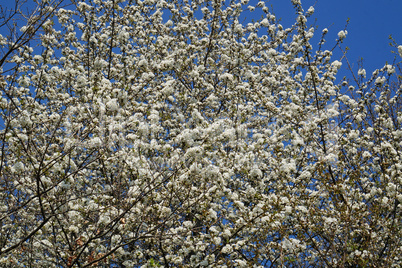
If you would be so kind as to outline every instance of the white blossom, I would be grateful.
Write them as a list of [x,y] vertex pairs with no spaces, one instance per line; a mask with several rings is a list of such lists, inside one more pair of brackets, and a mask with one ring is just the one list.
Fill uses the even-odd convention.
[[226,245],[222,248],[221,252],[225,254],[227,254],[231,252],[232,250],[232,246],[230,245]]
[[23,172],[25,170],[25,166],[22,162],[18,162],[14,164],[13,167],[14,171],[17,172]]
[[358,75],[363,77],[364,79],[366,76],[366,70],[362,68],[361,67],[358,71]]
[[338,36],[340,40],[341,40],[345,38],[346,38],[347,33],[348,32],[343,30],[339,32],[338,31]]
[[310,15],[312,15],[313,14],[315,10],[313,6],[310,6],[308,10],[307,9],[307,14]]

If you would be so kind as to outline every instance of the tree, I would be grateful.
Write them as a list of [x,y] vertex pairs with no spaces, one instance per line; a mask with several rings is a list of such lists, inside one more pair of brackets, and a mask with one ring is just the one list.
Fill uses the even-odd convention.
[[[327,30],[323,30],[318,52],[313,51],[311,42],[316,30],[308,25],[308,18],[314,11],[313,7],[304,12],[300,1],[292,0],[298,18],[292,28],[285,29],[263,1],[251,7],[245,1],[155,1],[94,0],[90,1],[72,1],[72,5],[50,10],[40,27],[39,40],[33,43],[23,42],[10,54],[4,54],[3,61],[13,67],[11,71],[2,71],[1,117],[5,125],[1,131],[0,200],[0,262],[11,267],[197,267],[201,266],[218,267],[368,267],[400,266],[402,261],[401,184],[402,121],[401,104],[401,72],[398,65],[386,65],[366,80],[363,67],[350,81],[335,82],[342,63],[331,58],[334,49],[340,47],[347,31],[341,31],[334,47],[329,50],[324,49]],[[245,8],[250,10],[261,9],[264,15],[259,21],[243,23]],[[12,41],[2,42],[3,48]]]

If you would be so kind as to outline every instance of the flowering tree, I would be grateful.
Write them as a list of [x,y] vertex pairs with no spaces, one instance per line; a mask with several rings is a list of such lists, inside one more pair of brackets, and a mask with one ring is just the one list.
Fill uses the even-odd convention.
[[[0,262],[11,267],[172,267],[278,267],[335,267],[400,266],[402,262],[401,182],[402,174],[402,140],[401,79],[397,65],[386,65],[367,78],[363,68],[349,81],[334,82],[342,62],[331,58],[333,50],[340,45],[348,32],[341,31],[333,49],[324,50],[325,28],[316,52],[310,42],[316,30],[308,25],[307,18],[315,11],[312,7],[304,11],[300,2],[292,0],[298,17],[292,28],[284,28],[263,2],[231,1],[93,0],[73,2],[64,8],[49,9],[36,42],[20,44],[12,53],[4,54],[2,64],[13,67],[0,73],[2,96],[0,108],[3,125],[0,135],[1,156],[0,163]],[[242,24],[246,8],[252,12],[259,8],[264,15],[260,20]],[[2,37],[2,48],[6,50],[16,41]]]

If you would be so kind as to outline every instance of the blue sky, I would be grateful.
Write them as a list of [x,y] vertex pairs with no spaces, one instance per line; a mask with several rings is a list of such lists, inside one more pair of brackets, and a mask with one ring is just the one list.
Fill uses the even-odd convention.
[[[359,59],[363,58],[365,67],[368,75],[375,69],[383,67],[386,61],[392,63],[396,54],[391,54],[391,50],[396,50],[389,46],[389,35],[392,35],[396,42],[402,46],[402,0],[338,0],[334,1],[326,0],[302,0],[303,7],[306,11],[310,6],[314,5],[315,9],[315,13],[313,17],[317,19],[316,26],[317,24],[320,34],[322,29],[328,28],[329,33],[326,39],[328,46],[333,45],[339,31],[344,29],[347,19],[351,19],[347,27],[348,35],[344,42],[343,47],[350,47],[347,56],[351,64],[354,63],[355,67]],[[276,16],[282,18],[284,26],[290,26],[294,21],[295,17],[290,0],[270,0],[269,3],[273,6]],[[398,56],[396,61],[401,61],[402,59]],[[314,18],[309,22],[314,24]],[[342,66],[346,68],[346,63]]]

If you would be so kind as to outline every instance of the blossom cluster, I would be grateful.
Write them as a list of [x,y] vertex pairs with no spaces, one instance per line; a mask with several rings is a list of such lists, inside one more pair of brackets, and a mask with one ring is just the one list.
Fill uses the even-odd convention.
[[[402,263],[402,140],[401,79],[394,74],[400,72],[396,65],[386,65],[366,78],[366,72],[361,66],[354,81],[337,81],[337,74],[342,65],[341,59],[333,59],[332,52],[346,40],[347,30],[340,31],[332,49],[324,50],[325,28],[318,52],[313,49],[312,42],[316,29],[308,24],[314,8],[304,11],[300,1],[292,0],[297,16],[294,25],[286,28],[263,2],[208,0],[181,1],[171,0],[104,0],[83,0],[52,12],[35,42],[25,44],[6,61],[12,69],[1,73],[0,115],[3,121],[0,137],[0,263],[20,267],[31,265],[47,267],[333,267],[400,267]],[[244,12],[257,12],[264,14],[260,20],[244,22]],[[0,46],[5,49],[8,41],[0,36]],[[402,45],[397,50],[402,56]]]

